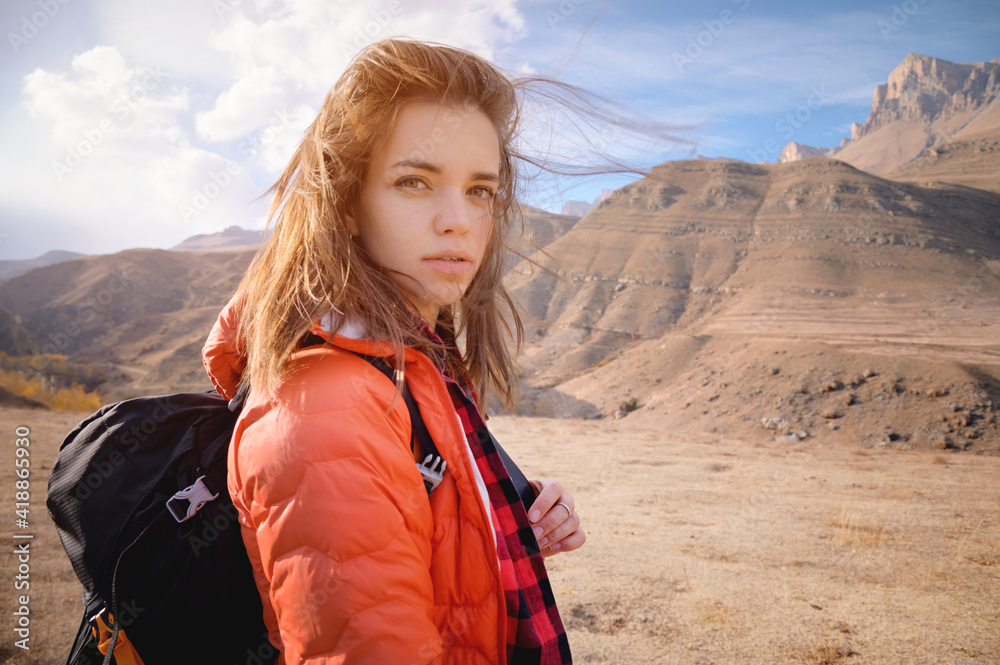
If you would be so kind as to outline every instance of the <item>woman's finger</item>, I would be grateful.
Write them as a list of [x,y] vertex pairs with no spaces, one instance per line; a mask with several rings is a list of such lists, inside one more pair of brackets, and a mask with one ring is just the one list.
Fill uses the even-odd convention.
[[564,493],[548,510],[539,520],[532,525],[532,529],[536,539],[540,540],[544,537],[548,536],[559,526],[571,520],[574,514],[573,500],[572,497]]
[[574,532],[557,542],[553,542],[550,546],[546,547],[541,550],[543,556],[548,557],[563,552],[567,552],[575,550],[581,547],[586,541],[586,535],[582,528],[577,528]]
[[536,489],[540,484],[541,487],[529,511],[529,520],[532,524],[536,524],[545,516],[560,499],[563,494],[563,490],[561,485],[558,481],[542,480],[537,482]]
[[564,521],[558,524],[550,531],[538,538],[538,543],[540,547],[546,547],[565,538],[578,529],[580,525],[580,516],[575,512]]

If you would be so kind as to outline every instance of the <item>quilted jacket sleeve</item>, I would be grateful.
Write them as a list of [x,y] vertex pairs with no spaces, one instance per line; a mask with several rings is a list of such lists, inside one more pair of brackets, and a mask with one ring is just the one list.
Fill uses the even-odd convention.
[[[409,419],[401,399],[394,400],[392,383],[343,379],[344,372],[323,372],[321,362],[288,382],[276,406],[266,410],[250,402],[244,413],[250,423],[237,429],[230,472],[230,488],[241,514],[250,556],[259,575],[258,585],[270,606],[264,617],[277,624],[285,663],[422,664],[433,662],[441,650],[441,640],[434,623],[433,590],[430,576],[432,521],[427,496],[409,450]],[[254,410],[265,412],[254,421]]]

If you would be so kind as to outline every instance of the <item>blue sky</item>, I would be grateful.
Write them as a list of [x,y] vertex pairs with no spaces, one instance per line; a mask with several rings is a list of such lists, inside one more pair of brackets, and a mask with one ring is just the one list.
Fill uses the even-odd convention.
[[[557,75],[660,122],[684,127],[682,144],[648,142],[638,147],[609,132],[596,139],[627,159],[646,165],[696,154],[772,162],[788,140],[833,147],[867,116],[874,87],[911,51],[963,63],[1000,58],[1000,1],[911,0],[888,2],[783,3],[760,0],[710,0],[702,2],[609,2],[602,0],[180,0],[5,0],[0,9],[4,39],[0,47],[0,259],[31,258],[54,248],[102,254],[132,247],[168,247],[188,236],[218,231],[233,224],[260,229],[267,209],[258,198],[275,179],[332,84],[357,48],[380,37],[398,35],[442,41],[478,52],[511,71]],[[565,199],[592,200],[602,189],[622,186],[628,178],[596,177],[570,180],[539,180],[528,190],[528,202],[557,212]],[[798,110],[803,121],[787,121]]]

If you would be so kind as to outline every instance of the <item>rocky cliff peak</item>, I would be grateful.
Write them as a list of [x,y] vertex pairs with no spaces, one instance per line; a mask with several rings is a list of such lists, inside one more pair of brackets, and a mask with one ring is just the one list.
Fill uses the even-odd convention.
[[872,108],[867,122],[854,128],[852,140],[856,140],[889,123],[901,120],[918,120],[933,122],[943,115],[959,113],[988,104],[1000,95],[1000,62],[995,61],[980,63],[953,63],[942,59],[911,53],[889,74],[887,83],[879,85],[874,90]]
[[777,163],[785,163],[804,159],[815,156],[833,156],[833,149],[810,146],[796,142],[790,142],[785,147],[777,159]]
[[[865,123],[851,123],[851,138],[842,140],[841,145],[833,148],[816,148],[799,144],[789,144],[778,159],[781,164],[817,155],[837,158],[873,174],[889,174],[909,164],[934,147],[945,143],[966,140],[976,141],[973,150],[987,149],[978,142],[991,139],[1000,127],[1000,59],[979,63],[955,63],[935,57],[911,53],[888,75],[887,82],[876,86],[870,113]],[[960,184],[964,181],[950,174],[947,180]],[[983,187],[978,180],[969,185]]]

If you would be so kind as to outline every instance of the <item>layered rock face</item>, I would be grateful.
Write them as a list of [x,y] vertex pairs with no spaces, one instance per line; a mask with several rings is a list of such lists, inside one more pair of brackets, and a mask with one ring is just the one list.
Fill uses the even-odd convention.
[[[823,424],[821,411],[847,407],[820,395],[828,382],[854,386],[855,404],[866,403],[904,393],[965,395],[970,407],[993,400],[994,379],[971,377],[957,363],[997,369],[1000,327],[1000,194],[941,185],[922,187],[881,179],[838,161],[817,157],[778,166],[702,160],[665,163],[645,179],[621,189],[546,249],[560,260],[530,274],[523,264],[511,287],[530,317],[522,412],[555,415],[612,415],[631,404],[642,417],[711,427],[760,428],[759,417],[781,417],[805,431]],[[747,386],[764,375],[772,352],[802,356],[769,382],[776,392],[755,394]],[[890,387],[853,379],[868,366],[893,374]],[[679,405],[705,401],[704,413],[683,413]],[[933,428],[920,436],[927,440],[946,436]],[[778,399],[791,410],[771,412]]]

